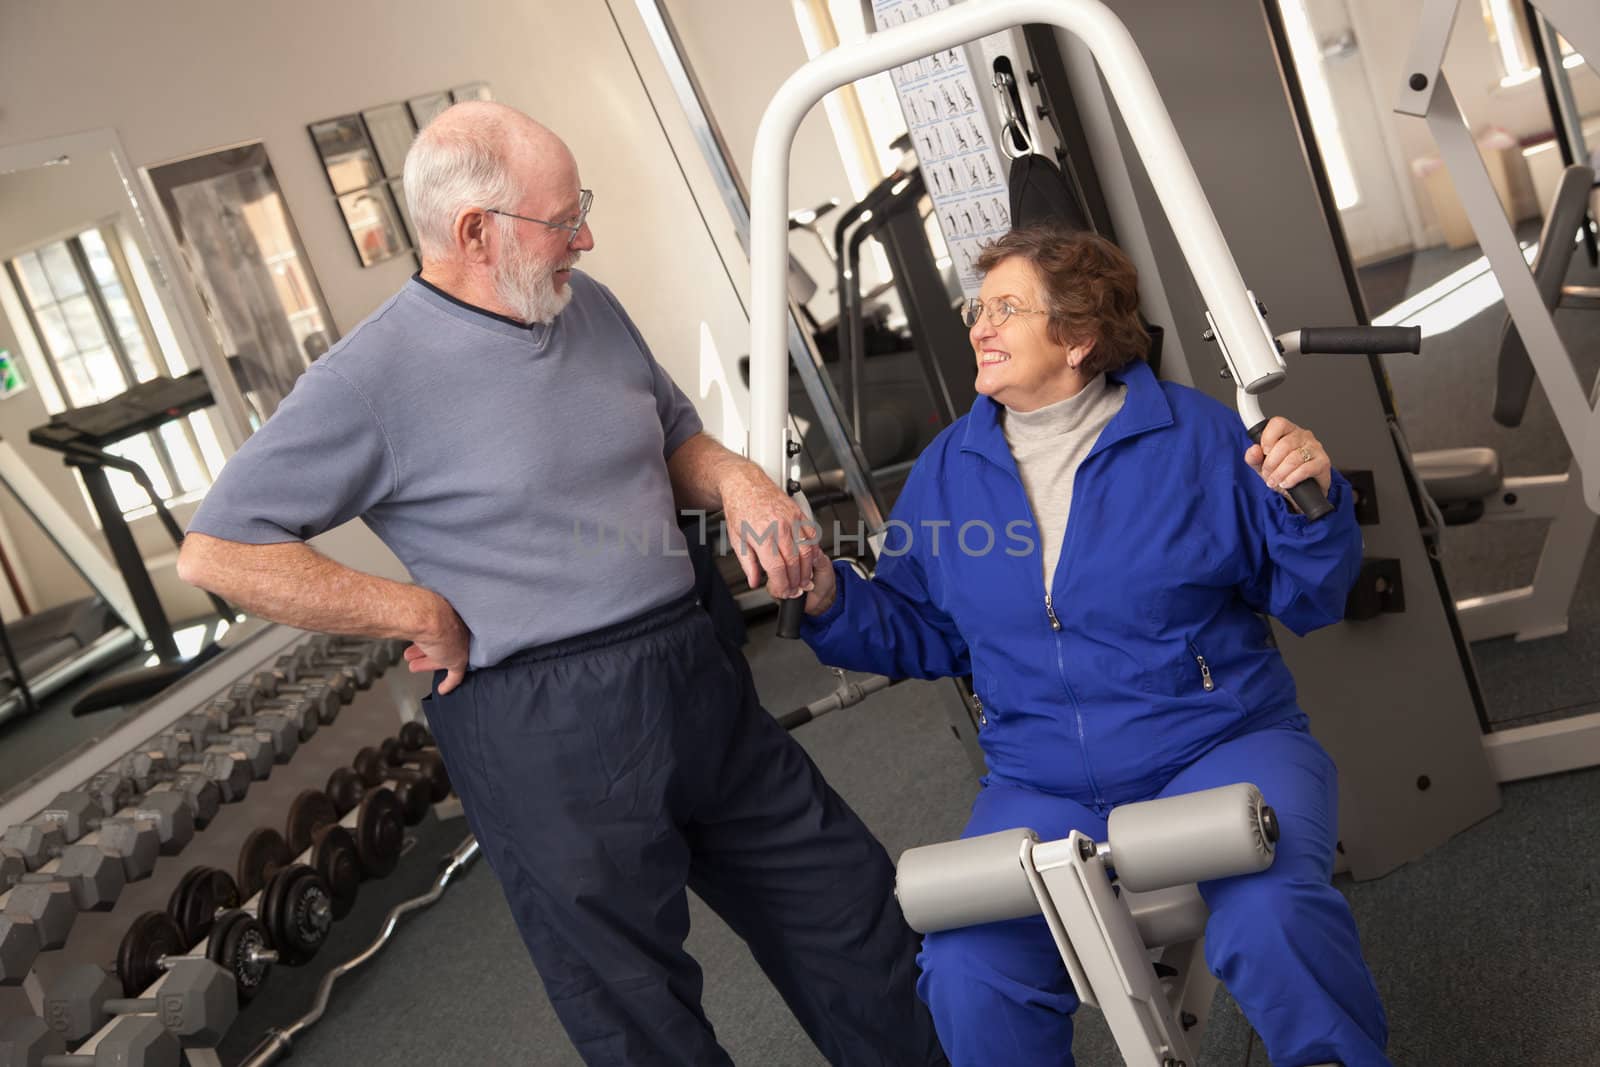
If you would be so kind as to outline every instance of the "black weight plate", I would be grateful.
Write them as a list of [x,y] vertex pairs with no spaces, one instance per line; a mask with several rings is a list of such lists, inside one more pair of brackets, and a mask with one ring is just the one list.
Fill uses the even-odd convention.
[[432,745],[433,739],[426,726],[422,722],[412,721],[404,724],[399,731],[398,737],[402,747],[410,753]]
[[406,762],[429,780],[432,790],[432,800],[436,803],[446,799],[450,794],[452,786],[442,756],[435,750],[424,750],[409,754]]
[[212,900],[213,912],[236,909],[242,905],[243,897],[233,877],[227,872],[220,869],[212,869],[207,881],[209,894]]
[[400,803],[403,823],[407,826],[414,826],[421,822],[426,815],[430,804],[431,786],[419,776],[407,773],[396,777],[393,787],[396,796]]
[[396,767],[400,765],[405,755],[405,751],[400,741],[392,736],[381,741],[378,747],[383,759],[384,764],[389,767]]
[[278,879],[284,886],[279,894],[278,929],[279,939],[276,943],[286,962],[293,965],[305,962],[314,956],[326,940],[333,920],[331,894],[326,882],[311,868],[299,864],[280,872]]
[[351,765],[365,787],[371,788],[379,785],[388,777],[388,767],[379,749],[369,746],[358,751]]
[[266,950],[270,945],[264,929],[259,921],[244,911],[230,911],[218,918],[207,945],[207,957],[234,975],[239,1003],[246,1004],[255,996],[270,970],[270,964],[263,962],[251,962],[249,949]]
[[213,869],[202,865],[198,865],[189,869],[179,880],[169,898],[166,908],[166,913],[175,920],[188,939],[190,947],[199,940],[191,935],[189,924],[185,922],[185,916],[189,906],[188,901],[189,888],[201,874]]
[[342,919],[349,913],[358,894],[362,871],[354,836],[342,826],[329,826],[317,831],[312,848],[311,863],[330,888],[334,919]]
[[341,817],[359,804],[366,787],[354,770],[341,766],[331,773],[324,790],[333,801]]
[[187,875],[175,891],[169,905],[169,913],[182,931],[188,945],[193,946],[205,938],[216,911],[208,885],[213,868],[201,867]]
[[256,894],[274,871],[290,864],[294,859],[283,836],[271,827],[260,827],[250,833],[241,848],[237,865],[237,886],[243,899],[247,900]]
[[379,788],[368,792],[360,804],[356,835],[357,851],[367,878],[385,877],[395,869],[404,840],[404,826],[400,802],[391,789]]
[[340,816],[332,799],[324,792],[313,790],[305,790],[300,793],[290,805],[286,823],[286,842],[292,855],[297,857],[309,849],[316,831],[326,825],[336,823]]
[[119,946],[116,965],[117,974],[122,984],[123,996],[130,998],[138,997],[164,973],[158,962],[163,956],[180,956],[190,947],[184,941],[184,934],[170,915],[161,911],[148,911],[137,917],[127,930]]
[[279,962],[287,964],[294,962],[287,958],[281,943],[282,929],[283,896],[286,886],[285,876],[293,869],[285,866],[268,878],[261,890],[256,910],[258,920],[262,926],[271,947],[279,952]]

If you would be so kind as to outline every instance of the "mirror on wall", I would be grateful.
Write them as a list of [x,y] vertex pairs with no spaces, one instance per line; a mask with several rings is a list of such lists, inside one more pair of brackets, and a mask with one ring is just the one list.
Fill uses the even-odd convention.
[[[0,643],[0,794],[72,751],[115,728],[132,707],[75,717],[71,710],[97,682],[146,667],[152,659],[182,664],[237,621],[237,616],[177,579],[172,563],[175,541],[152,505],[156,500],[181,526],[224,464],[227,437],[175,295],[173,264],[148,226],[150,215],[113,133],[95,131],[40,143],[0,146],[0,361],[7,371],[0,395],[0,626],[8,640]],[[111,418],[148,400],[150,418]],[[164,399],[179,391],[187,398],[171,406]]]
[[227,148],[152,167],[146,171],[200,292],[256,422],[264,422],[288,393],[297,377],[337,339],[336,329],[263,145],[258,142]]

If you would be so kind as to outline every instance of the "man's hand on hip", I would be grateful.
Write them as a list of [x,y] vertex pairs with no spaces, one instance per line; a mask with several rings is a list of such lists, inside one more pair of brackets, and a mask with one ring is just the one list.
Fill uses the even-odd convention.
[[413,642],[405,651],[404,655],[411,673],[447,671],[447,677],[437,686],[440,695],[449,693],[461,683],[466,673],[470,646],[470,632],[448,601],[437,594],[428,592],[434,602],[427,613],[430,618],[423,631],[411,637]]
[[775,485],[760,469],[748,464],[739,465],[720,488],[728,534],[751,588],[759,587],[764,572],[770,594],[780,601],[811,588],[813,569],[821,555],[817,542],[817,530],[798,505]]

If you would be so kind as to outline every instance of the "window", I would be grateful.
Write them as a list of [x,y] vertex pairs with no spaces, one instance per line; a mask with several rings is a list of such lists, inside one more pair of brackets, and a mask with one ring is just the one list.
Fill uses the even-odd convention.
[[[1507,87],[1527,82],[1539,77],[1540,73],[1532,43],[1532,31],[1525,17],[1525,6],[1518,0],[1481,0],[1483,17],[1491,41],[1496,47],[1504,74],[1500,84]],[[1583,59],[1566,39],[1556,34],[1563,67],[1569,70],[1583,63]]]
[[[34,374],[46,410],[51,414],[100,403],[163,373],[184,373],[185,366],[169,366],[156,339],[156,330],[133,278],[115,226],[91,228],[13,258],[6,266],[43,357],[42,373]],[[204,490],[211,483],[221,451],[205,413],[196,413],[110,447],[108,451],[140,464],[165,503]],[[108,470],[115,496],[125,515],[135,515],[150,507],[148,497],[128,473]]]

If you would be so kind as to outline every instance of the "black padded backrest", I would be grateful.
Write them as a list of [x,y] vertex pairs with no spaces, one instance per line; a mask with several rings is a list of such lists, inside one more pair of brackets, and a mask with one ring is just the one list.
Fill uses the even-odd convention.
[[1009,172],[1011,227],[1018,228],[1040,222],[1051,221],[1075,231],[1093,230],[1081,209],[1079,197],[1074,194],[1068,179],[1053,161],[1036,153],[1027,153],[1014,160]]
[[[1588,197],[1594,184],[1594,169],[1575,163],[1563,172],[1540,234],[1539,247],[1531,267],[1536,286],[1546,307],[1553,310],[1560,303],[1562,287],[1576,246],[1573,238],[1586,218]],[[1516,325],[1508,313],[1502,327],[1493,418],[1506,427],[1515,427],[1521,424],[1531,393],[1535,371]]]
[[[1036,153],[1028,153],[1014,160],[1009,173],[1010,191],[1011,227],[1016,228],[1047,221],[1069,228],[1074,232],[1094,230],[1083,211],[1081,198],[1076,194],[1070,180],[1051,159]],[[1155,373],[1160,374],[1163,329],[1140,316],[1151,339],[1147,361]]]

